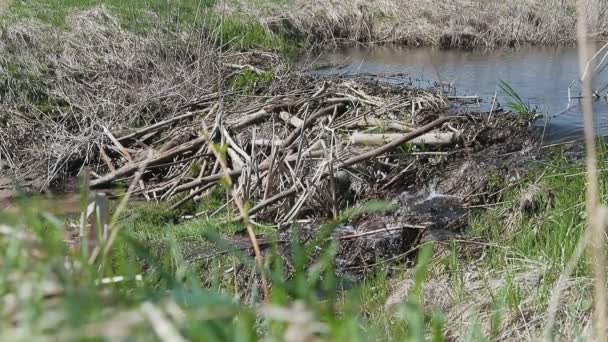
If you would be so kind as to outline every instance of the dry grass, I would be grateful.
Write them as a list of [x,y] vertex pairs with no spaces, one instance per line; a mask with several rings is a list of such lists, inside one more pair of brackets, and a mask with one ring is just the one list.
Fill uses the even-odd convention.
[[[529,341],[542,340],[544,328],[547,322],[545,293],[539,286],[545,277],[551,277],[551,268],[539,262],[528,260],[506,270],[490,271],[476,265],[484,262],[479,260],[473,264],[465,265],[457,272],[443,268],[440,263],[435,264],[427,281],[424,285],[423,300],[427,311],[437,310],[445,314],[446,328],[446,335],[456,340],[479,340],[483,336],[498,341]],[[591,279],[583,277],[565,279],[562,283],[561,305],[556,320],[556,328],[553,332],[554,336],[559,336],[559,340],[570,341],[579,338],[589,338],[591,314],[584,308],[588,305],[586,299],[591,293]],[[387,300],[386,309],[393,310],[408,297],[412,283],[410,279],[392,285],[392,293]]]
[[220,52],[201,30],[184,31],[179,35],[159,29],[150,31],[147,35],[137,35],[123,29],[117,20],[103,7],[76,13],[67,19],[70,29],[66,31],[30,20],[22,20],[2,29],[0,44],[0,104],[0,117],[3,123],[0,129],[0,152],[5,176],[16,177],[25,184],[44,175],[42,181],[31,184],[34,191],[43,188],[65,175],[67,171],[91,162],[103,140],[102,126],[115,131],[144,125],[174,115],[179,108],[211,92],[218,86]]
[[[576,4],[574,0],[516,0],[512,1],[482,0],[458,0],[454,1],[424,0],[335,1],[331,0],[312,1],[308,0],[295,0],[288,2],[256,2],[242,1],[232,10],[255,14],[270,30],[303,37],[310,43],[404,43],[414,45],[465,46],[497,46],[501,45],[516,46],[522,44],[570,44],[576,42]],[[608,32],[607,3],[596,0],[587,2],[592,14],[589,18],[590,36],[599,38]]]

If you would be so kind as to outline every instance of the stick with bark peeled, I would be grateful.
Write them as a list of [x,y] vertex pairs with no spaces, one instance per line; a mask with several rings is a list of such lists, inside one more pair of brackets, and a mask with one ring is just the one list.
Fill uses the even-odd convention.
[[371,159],[398,147],[430,131],[436,127],[441,125],[450,119],[447,117],[442,117],[422,127],[417,129],[411,133],[405,134],[400,138],[380,147],[362,154],[356,156],[345,161],[340,164],[338,164],[337,168],[344,168],[358,163],[362,161]]

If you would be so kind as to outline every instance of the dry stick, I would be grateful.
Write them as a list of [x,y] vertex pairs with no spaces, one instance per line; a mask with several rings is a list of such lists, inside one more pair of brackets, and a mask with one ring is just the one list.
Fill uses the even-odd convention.
[[[394,133],[381,133],[375,134],[354,132],[349,138],[350,143],[357,145],[381,145],[400,138],[406,134]],[[453,132],[432,132],[423,135],[415,139],[413,139],[408,143],[415,145],[420,145],[441,146],[454,144],[458,139],[458,134]]]
[[386,121],[381,119],[375,118],[369,118],[363,115],[363,118],[356,117],[351,120],[345,121],[333,126],[333,128],[337,128],[344,127],[348,128],[365,127],[381,127],[395,130],[403,132],[409,132],[415,129],[410,126],[405,125],[399,122],[391,121]]
[[[605,219],[598,215],[604,210],[598,210],[599,204],[599,182],[597,172],[597,163],[595,135],[593,126],[592,89],[591,77],[584,77],[583,82],[583,97],[582,102],[584,114],[584,125],[586,156],[587,181],[586,202],[588,228],[591,232],[589,250],[592,260],[594,275],[595,319],[594,323],[595,331],[595,338],[599,341],[607,341],[606,326],[607,313],[605,256],[603,252],[603,247],[605,242],[604,229]],[[577,24],[577,33],[580,73],[584,76],[585,64],[589,58],[589,52],[587,44],[586,1],[579,0],[577,4],[578,19]]]
[[347,160],[337,165],[335,169],[344,168],[356,164],[362,161],[374,158],[377,156],[387,152],[400,146],[401,145],[406,143],[430,131],[436,127],[444,123],[450,119],[447,117],[442,117],[424,126],[419,128],[412,132],[404,135],[400,138],[380,147],[362,154],[358,155]]
[[282,140],[274,139],[276,140],[266,139],[257,139],[253,140],[253,146],[271,147],[276,146],[280,146],[284,143],[283,142]]
[[246,69],[251,71],[258,75],[263,75],[264,71],[260,69],[248,64],[242,65],[230,63],[222,63],[223,66],[228,68],[240,70],[244,70]]
[[293,131],[287,138],[283,140],[283,144],[282,147],[285,148],[289,147],[296,139],[302,135],[304,131],[314,123],[318,118],[331,114],[336,110],[345,104],[340,103],[331,106],[320,109],[316,112],[310,115],[305,121],[301,128]]
[[130,139],[132,139],[163,127],[171,124],[175,122],[195,116],[202,112],[188,112],[188,113],[168,119],[149,126],[143,128],[137,131],[120,137],[117,141],[124,141]]
[[190,108],[204,104],[208,102],[214,101],[222,97],[227,96],[233,95],[235,92],[229,92],[219,91],[217,92],[208,94],[201,97],[191,102],[185,104],[177,108],[177,112],[185,109]]
[[[305,111],[304,119],[301,126],[299,127],[302,127],[302,131],[300,135],[299,136],[300,139],[298,149],[298,156],[296,162],[296,169],[300,169],[299,168],[301,162],[301,158],[303,146],[306,136],[304,133],[304,128],[307,124],[309,117],[309,107],[307,104],[304,109]],[[337,108],[338,107],[334,107],[333,111],[335,115]]]
[[284,111],[279,112],[279,116],[282,120],[296,128],[300,128],[303,125],[304,121],[296,116]]
[[[263,266],[263,261],[259,245],[257,238],[249,221],[248,213],[243,204],[235,189],[232,194],[234,200],[240,212],[252,243],[254,250],[256,262],[260,272],[265,299],[268,303],[270,299],[270,294]],[[225,161],[214,146],[211,140],[208,141],[209,145],[216,157],[223,171],[223,177],[230,183],[232,179],[231,171],[228,168]],[[207,130],[203,121],[202,126],[206,136],[207,134]],[[240,169],[239,174],[244,170]]]
[[230,128],[234,130],[239,130],[247,127],[256,123],[264,120],[272,115],[273,114],[265,109],[261,109],[261,110],[255,113],[248,115],[238,122],[234,124],[230,125]]
[[111,160],[105,151],[105,149],[103,145],[100,145],[99,148],[100,151],[100,155],[103,160],[108,167],[111,172],[113,172],[116,170]]
[[342,236],[337,239],[344,240],[353,239],[357,238],[376,234],[384,232],[391,232],[396,230],[411,229],[425,229],[428,227],[421,225],[402,224],[397,227],[388,227],[370,231],[348,235]]
[[[206,184],[212,182],[216,182],[223,178],[227,176],[231,178],[237,177],[241,175],[242,170],[232,170],[224,173],[215,173],[209,176],[196,180],[190,182],[177,187],[175,192],[181,192],[189,190],[198,186]],[[317,158],[323,156],[323,151],[312,151],[304,155],[310,158]],[[270,168],[270,164],[268,161],[264,161],[258,168],[259,171],[265,171]],[[286,158],[286,161],[292,162],[295,161],[295,156]]]
[[[109,225],[111,231],[108,240],[104,243],[102,263],[104,261],[112,246],[122,226],[123,225],[116,225],[121,215],[133,193],[141,177],[147,166],[147,162],[152,159],[152,151],[150,150],[146,159],[141,164],[135,176],[128,189],[126,194],[119,203]],[[92,265],[101,251],[100,246],[97,246],[89,258],[89,264]]]
[[[263,198],[265,201],[268,197],[272,188],[272,186],[274,182],[274,176],[276,156],[277,156],[279,150],[277,146],[272,146],[270,161],[270,166],[268,170],[268,174],[266,180],[266,186],[264,190]],[[274,131],[273,133],[273,139],[274,137]]]
[[105,126],[101,126],[104,133],[111,141],[116,147],[121,154],[130,162],[132,163],[133,162],[133,158],[132,157],[128,151],[114,136]]
[[[160,164],[153,165],[148,167],[147,170],[151,170],[173,166],[181,164],[192,161],[193,160],[199,159],[199,160],[204,157],[209,157],[214,155],[211,153],[196,153],[195,155],[185,158],[172,162]],[[206,161],[208,160],[204,159],[204,163],[208,162]],[[201,165],[201,169],[203,168]]]
[[203,193],[203,192],[212,188],[217,184],[214,183],[209,183],[194,191],[170,207],[171,210],[174,210],[180,207],[184,204],[198,195]]
[[90,182],[93,187],[113,182],[115,180],[120,177],[136,171],[143,165],[149,165],[153,166],[155,164],[180,155],[185,152],[196,148],[205,143],[206,139],[207,138],[201,137],[179,146],[172,149],[155,157],[150,160],[146,160],[142,162],[128,164],[114,171]]
[[278,194],[256,205],[249,210],[249,215],[253,215],[269,206],[270,206],[285,198],[289,197],[298,193],[298,189],[297,187],[293,187]]
[[228,126],[233,130],[238,130],[242,129],[259,122],[263,121],[271,116],[273,112],[285,110],[289,110],[291,108],[300,106],[305,103],[314,99],[316,97],[311,97],[313,98],[304,99],[294,102],[285,102],[283,103],[265,106],[260,110],[252,114],[246,116],[239,121]]
[[226,151],[227,155],[231,159],[232,163],[232,168],[235,169],[242,169],[245,163],[241,158],[239,154],[233,149],[229,147]]

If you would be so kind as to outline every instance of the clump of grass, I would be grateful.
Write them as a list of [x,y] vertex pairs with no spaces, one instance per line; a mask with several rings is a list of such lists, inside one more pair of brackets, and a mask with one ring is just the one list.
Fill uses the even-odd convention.
[[519,95],[506,81],[500,80],[499,82],[499,86],[501,90],[508,99],[506,106],[523,118],[529,120],[533,119],[534,113],[530,107],[530,105],[523,101],[523,100]]
[[232,80],[232,89],[237,91],[241,91],[247,94],[252,94],[260,87],[265,86],[270,84],[274,78],[273,72],[263,72],[262,75],[248,69],[246,69]]

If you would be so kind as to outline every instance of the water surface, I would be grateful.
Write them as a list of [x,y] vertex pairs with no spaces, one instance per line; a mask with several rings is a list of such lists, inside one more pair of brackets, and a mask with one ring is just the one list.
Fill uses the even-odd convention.
[[[571,97],[580,96],[580,89],[577,49],[573,47],[529,47],[516,49],[492,50],[462,50],[454,49],[377,47],[379,48],[349,48],[325,52],[315,60],[315,65],[340,65],[340,67],[323,68],[313,72],[320,73],[334,73],[353,74],[362,73],[385,74],[405,74],[415,85],[424,86],[436,82],[453,85],[458,95],[478,95],[488,104],[497,92],[499,101],[504,106],[507,101],[501,94],[498,81],[502,79],[518,92],[522,99],[548,118],[545,136],[545,142],[554,142],[581,139],[583,132],[583,120],[578,99],[568,99],[568,88],[574,82],[571,88]],[[597,134],[604,136],[608,135],[608,104],[605,99],[608,89],[603,89],[608,83],[608,71],[599,71],[594,74],[594,88],[602,97],[594,103]],[[535,124],[545,126],[545,120],[540,120]]]

